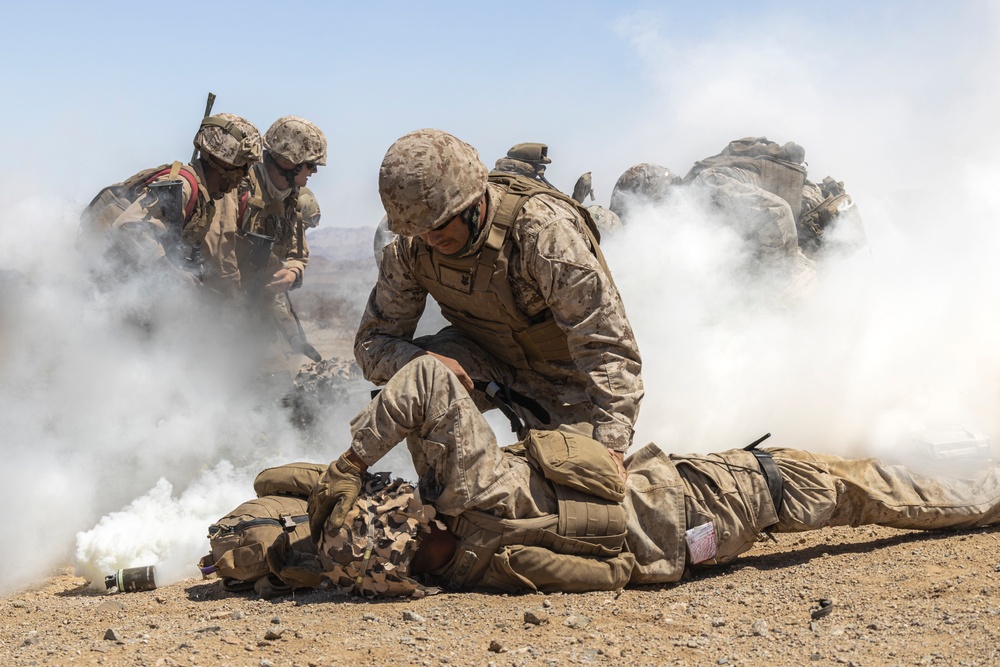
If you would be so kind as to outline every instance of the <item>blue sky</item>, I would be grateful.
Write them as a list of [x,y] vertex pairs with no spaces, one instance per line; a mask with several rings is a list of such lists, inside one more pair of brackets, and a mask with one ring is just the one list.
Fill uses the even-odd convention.
[[395,137],[426,125],[449,130],[478,147],[488,165],[517,141],[543,141],[550,145],[552,181],[567,190],[582,171],[593,171],[599,200],[606,204],[616,176],[636,161],[657,161],[683,173],[695,160],[718,151],[729,139],[754,133],[801,143],[824,166],[853,172],[856,180],[878,179],[877,164],[859,151],[910,150],[912,124],[954,122],[952,104],[993,76],[998,12],[989,2],[598,2],[424,3],[260,2],[85,3],[40,1],[0,4],[3,104],[0,108],[10,158],[0,168],[0,204],[41,191],[79,206],[101,187],[145,167],[187,157],[208,90],[217,93],[216,110],[243,114],[263,130],[278,116],[296,113],[323,127],[331,146],[330,166],[312,179],[328,225],[372,226],[380,215],[375,182],[381,156]]

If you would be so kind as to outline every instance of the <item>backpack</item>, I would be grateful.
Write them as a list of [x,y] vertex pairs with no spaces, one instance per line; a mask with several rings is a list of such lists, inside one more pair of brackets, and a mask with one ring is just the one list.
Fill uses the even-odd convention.
[[123,181],[103,188],[81,213],[78,246],[98,244],[116,219],[133,203],[140,197],[152,181],[167,174],[172,181],[182,178],[188,182],[192,193],[184,205],[184,222],[188,221],[193,214],[197,203],[199,191],[197,178],[193,172],[179,162],[142,171]]
[[748,137],[732,141],[718,154],[696,162],[683,179],[682,183],[691,183],[705,170],[718,167],[729,167],[743,169],[759,174],[762,188],[787,202],[793,214],[797,218],[802,206],[802,189],[805,184],[807,170],[804,162],[805,152],[803,148],[793,142],[778,144],[763,137]]
[[232,591],[242,591],[254,588],[255,583],[271,573],[267,558],[267,550],[281,537],[295,551],[316,554],[311,538],[307,510],[307,499],[312,487],[326,469],[325,465],[305,463],[292,463],[263,470],[254,481],[254,489],[258,496],[241,504],[208,528],[211,551],[198,563],[204,575],[216,574],[221,577],[223,588]]

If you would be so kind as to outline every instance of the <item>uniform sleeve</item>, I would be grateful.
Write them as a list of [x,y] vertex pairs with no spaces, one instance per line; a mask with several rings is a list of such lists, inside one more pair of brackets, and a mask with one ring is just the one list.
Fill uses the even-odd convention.
[[640,354],[620,296],[610,276],[600,264],[582,230],[584,222],[577,212],[567,206],[537,197],[527,203],[522,215],[550,218],[542,225],[527,225],[528,234],[521,250],[527,273],[533,277],[557,324],[566,335],[569,349],[577,368],[590,377],[587,393],[593,404],[594,437],[608,448],[624,452],[632,443],[633,429],[643,394]]
[[355,357],[366,379],[378,385],[383,384],[416,355],[421,349],[411,342],[419,320],[425,308],[427,293],[414,279],[408,246],[409,240],[400,236],[383,249],[378,280],[370,295],[356,335],[354,347]]
[[307,265],[310,251],[305,234],[305,227],[301,220],[296,216],[292,221],[292,229],[290,245],[283,262],[283,268],[295,271],[298,276],[293,289],[300,287],[304,276],[304,272]]

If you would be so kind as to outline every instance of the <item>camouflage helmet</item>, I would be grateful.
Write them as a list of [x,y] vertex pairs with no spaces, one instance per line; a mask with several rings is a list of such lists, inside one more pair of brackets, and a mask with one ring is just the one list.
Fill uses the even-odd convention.
[[381,164],[379,175],[379,192],[392,231],[397,234],[413,236],[425,233],[440,226],[479,200],[486,191],[488,172],[475,149],[452,135],[437,129],[421,129],[402,136],[389,148]]
[[321,211],[317,200],[313,192],[307,187],[304,186],[299,188],[296,206],[296,213],[298,218],[306,228],[314,228],[318,226],[321,216]]
[[365,595],[422,597],[438,590],[424,586],[409,576],[411,562],[424,535],[429,534],[431,522],[436,522],[439,528],[445,528],[435,517],[435,508],[420,501],[412,485],[400,479],[391,480],[388,473],[366,475],[361,492],[342,527],[335,531],[324,530],[319,546],[319,558],[324,577],[329,581],[329,586],[341,592]]
[[232,114],[221,113],[204,118],[193,142],[198,150],[232,166],[240,167],[257,162],[261,159],[261,137],[256,127],[246,119]]
[[680,179],[666,167],[651,163],[640,163],[629,168],[620,176],[613,189],[609,209],[625,220],[629,197],[639,197],[651,202],[658,202],[663,200],[666,196],[670,187],[678,183]]
[[282,158],[290,162],[294,165],[310,162],[320,165],[326,165],[327,153],[327,143],[323,132],[312,122],[296,116],[284,116],[273,123],[267,131],[264,137],[264,148],[273,156]]
[[599,205],[592,205],[587,208],[600,232],[602,237],[619,231],[624,227],[621,218],[615,213],[609,209]]

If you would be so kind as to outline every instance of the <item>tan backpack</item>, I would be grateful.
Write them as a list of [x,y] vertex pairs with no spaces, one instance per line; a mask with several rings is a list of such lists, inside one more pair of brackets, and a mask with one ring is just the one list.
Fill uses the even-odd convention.
[[292,463],[263,470],[254,481],[254,489],[258,497],[243,503],[210,526],[208,534],[211,550],[199,563],[204,575],[216,574],[222,578],[223,587],[232,591],[250,590],[257,581],[271,573],[267,558],[268,548],[284,535],[289,546],[296,551],[315,554],[316,550],[311,540],[307,510],[307,500],[310,490],[328,466],[308,463]]

